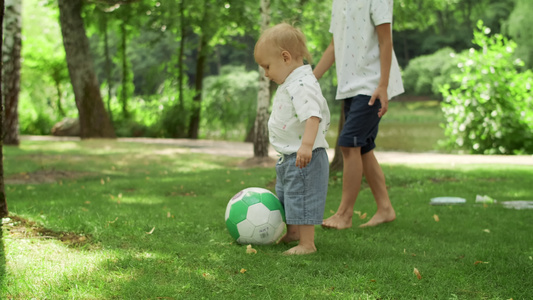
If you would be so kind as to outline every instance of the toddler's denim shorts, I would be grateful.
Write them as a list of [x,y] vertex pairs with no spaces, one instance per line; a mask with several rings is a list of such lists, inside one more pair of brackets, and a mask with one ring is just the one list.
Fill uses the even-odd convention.
[[329,162],[327,153],[324,148],[318,148],[313,151],[311,162],[306,167],[301,169],[296,166],[296,153],[281,156],[276,167],[277,180],[276,183],[276,194],[283,205],[285,210],[286,222],[289,225],[317,225],[322,224],[323,219],[328,186],[329,174]]
[[376,147],[375,140],[377,136],[379,123],[381,119],[378,115],[379,110],[381,107],[381,102],[377,99],[373,106],[367,105],[371,97],[366,95],[358,95],[351,98],[344,99],[344,103],[345,123],[339,137],[339,146],[344,147],[361,147],[361,155],[371,151]]

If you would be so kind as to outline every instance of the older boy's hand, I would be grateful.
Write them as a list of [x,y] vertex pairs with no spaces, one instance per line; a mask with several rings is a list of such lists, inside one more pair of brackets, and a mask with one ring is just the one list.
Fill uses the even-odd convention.
[[381,103],[381,107],[379,111],[378,112],[378,116],[381,118],[388,110],[388,99],[387,88],[382,87],[378,86],[378,87],[374,92],[368,104],[371,106],[374,105],[376,99],[379,99]]
[[312,146],[310,146],[302,145],[299,149],[297,153],[296,160],[296,166],[300,168],[305,168],[310,162],[312,158]]

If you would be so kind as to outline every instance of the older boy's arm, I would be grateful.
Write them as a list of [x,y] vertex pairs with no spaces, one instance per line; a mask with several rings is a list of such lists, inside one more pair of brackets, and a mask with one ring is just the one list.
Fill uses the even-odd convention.
[[334,44],[333,37],[331,41],[331,42],[325,51],[321,58],[319,62],[315,67],[313,71],[314,74],[317,79],[320,79],[327,70],[332,66],[335,61]]
[[380,54],[381,75],[379,83],[377,88],[374,92],[369,102],[369,105],[373,105],[376,99],[380,100],[382,107],[378,114],[380,118],[387,112],[388,108],[388,98],[387,91],[389,83],[390,72],[392,60],[392,51],[393,47],[392,42],[391,23],[384,23],[376,26],[376,30],[378,35]]
[[312,152],[319,126],[320,118],[316,117],[317,116],[312,116],[306,120],[306,124],[304,134],[302,138],[302,143],[297,153],[296,162],[296,166],[300,168],[304,168],[308,165],[311,160],[312,156]]

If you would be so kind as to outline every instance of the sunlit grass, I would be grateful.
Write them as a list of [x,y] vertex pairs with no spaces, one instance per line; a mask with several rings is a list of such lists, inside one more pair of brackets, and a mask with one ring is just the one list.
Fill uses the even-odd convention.
[[[253,186],[272,188],[275,173],[273,168],[241,169],[236,166],[245,158],[232,158],[191,153],[170,145],[102,141],[110,151],[96,151],[98,141],[67,143],[64,149],[61,142],[23,142],[20,148],[5,148],[6,191],[11,214],[31,221],[54,232],[40,235],[29,227],[24,235],[20,227],[10,221],[3,226],[3,254],[0,258],[0,298],[5,299],[276,299],[403,299],[408,298],[525,299],[533,293],[533,288],[526,283],[533,273],[533,244],[530,238],[532,212],[505,209],[498,205],[474,204],[475,194],[486,194],[499,200],[533,200],[530,182],[533,172],[530,167],[518,166],[445,165],[383,166],[392,200],[398,216],[397,221],[374,228],[360,229],[355,226],[365,222],[376,211],[369,187],[365,183],[354,209],[367,217],[354,219],[354,228],[343,231],[316,229],[317,254],[289,258],[281,254],[289,245],[254,246],[258,254],[246,254],[245,247],[234,243],[224,227],[224,212],[228,201],[238,190]],[[331,176],[325,216],[336,211],[341,195],[341,178]],[[429,199],[439,196],[454,196],[468,199],[464,206],[430,206]],[[26,173],[31,183],[9,183],[10,178]],[[60,233],[68,233],[80,240],[61,242]],[[55,180],[45,182],[38,174],[45,174]],[[413,272],[415,267],[421,272],[420,281]]]

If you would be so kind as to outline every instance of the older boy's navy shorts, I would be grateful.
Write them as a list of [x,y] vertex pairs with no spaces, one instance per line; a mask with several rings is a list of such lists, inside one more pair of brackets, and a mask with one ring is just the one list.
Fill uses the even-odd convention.
[[344,99],[344,103],[345,123],[339,137],[339,146],[344,147],[361,147],[361,154],[364,154],[372,150],[376,147],[375,140],[377,136],[379,123],[381,119],[378,115],[378,113],[381,107],[381,102],[377,99],[373,106],[367,105],[371,97],[366,95],[358,95],[351,98]]

